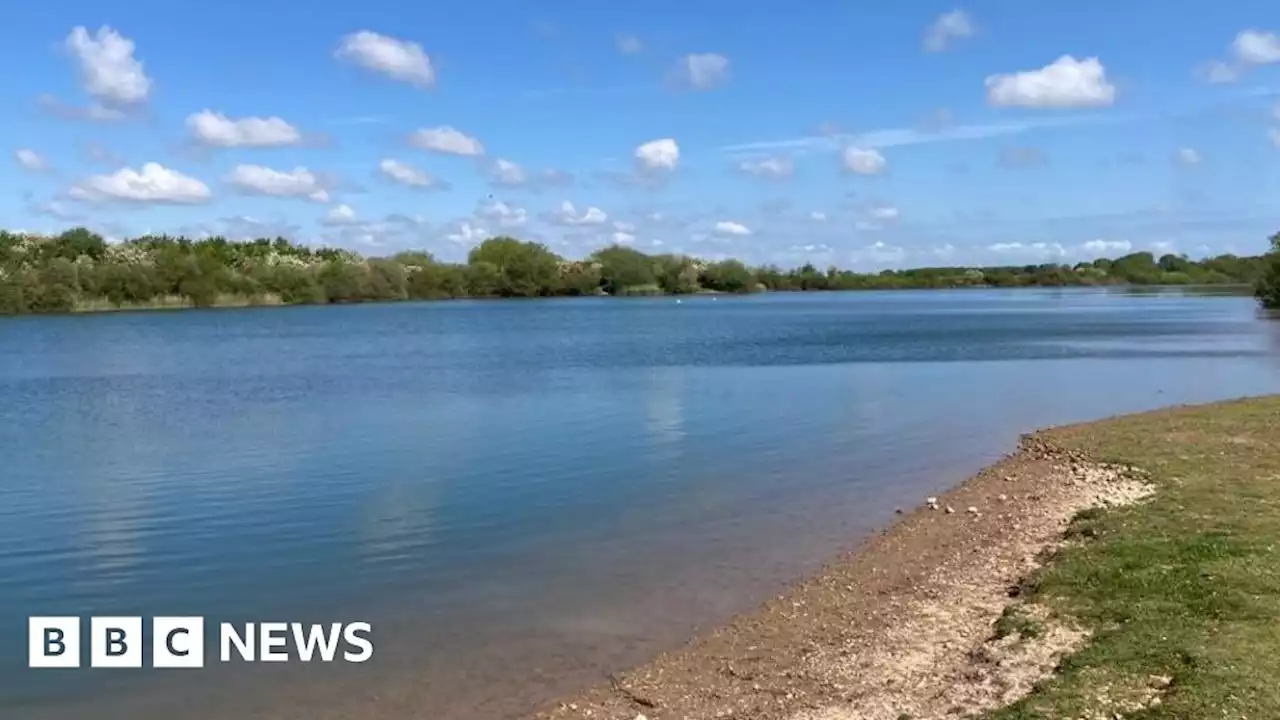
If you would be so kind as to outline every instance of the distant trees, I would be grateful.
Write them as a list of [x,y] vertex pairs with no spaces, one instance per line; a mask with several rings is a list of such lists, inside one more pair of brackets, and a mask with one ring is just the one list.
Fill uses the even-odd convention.
[[1280,233],[1277,233],[1270,238],[1271,250],[1263,259],[1262,267],[1255,282],[1255,295],[1263,306],[1270,309],[1280,309]]
[[659,291],[656,272],[660,263],[655,263],[652,258],[634,249],[618,245],[614,245],[594,252],[590,259],[600,266],[602,287],[608,294],[619,295],[653,293]]
[[531,297],[557,294],[559,287],[559,267],[561,259],[541,244],[521,241],[510,237],[495,237],[484,241],[469,253],[468,264],[474,266],[488,264],[493,270],[485,270],[486,278],[485,295],[496,295],[502,297]]
[[298,245],[278,237],[238,242],[219,237],[200,239],[151,235],[113,244],[87,229],[75,228],[51,237],[0,232],[0,314],[160,306],[207,307],[225,305],[336,303],[476,297],[514,297],[720,293],[921,288],[1052,286],[1127,284],[1254,284],[1261,303],[1280,307],[1280,234],[1272,239],[1272,252],[1262,257],[1221,256],[1197,261],[1169,253],[1158,259],[1146,252],[1089,262],[1000,267],[938,267],[863,273],[806,265],[789,270],[770,265],[753,269],[734,259],[711,262],[676,254],[649,255],[621,244],[603,248],[582,260],[565,260],[541,244],[508,237],[489,238],[471,250],[465,263],[443,263],[425,251],[404,252],[387,258],[365,258],[346,250]]

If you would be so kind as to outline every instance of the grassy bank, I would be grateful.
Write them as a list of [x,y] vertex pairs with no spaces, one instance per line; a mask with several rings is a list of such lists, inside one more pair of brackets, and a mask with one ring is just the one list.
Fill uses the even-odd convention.
[[1280,503],[1280,398],[1272,397],[1126,417],[1044,433],[1051,443],[1083,452],[1093,459],[1123,463],[1146,470],[1159,491],[1150,502],[1125,508],[1085,512],[1073,522],[1068,534],[1075,539],[1027,582],[1030,598],[1079,621],[1093,633],[1090,642],[1063,662],[1058,673],[1025,699],[985,717],[1000,719],[1095,717],[1101,708],[1139,718],[1280,718]]
[[[75,302],[71,312],[80,313],[191,309],[197,307],[190,297],[179,295],[164,295],[155,297],[148,301],[115,303],[105,296],[80,299]],[[275,306],[280,306],[285,304],[277,294],[268,293],[255,295],[220,293],[205,308],[233,308]]]

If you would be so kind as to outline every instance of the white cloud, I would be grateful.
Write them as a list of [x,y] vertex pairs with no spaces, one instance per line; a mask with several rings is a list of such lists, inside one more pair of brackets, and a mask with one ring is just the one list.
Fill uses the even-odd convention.
[[321,222],[327,226],[347,226],[357,224],[357,217],[355,211],[349,206],[345,204],[340,204],[330,210]]
[[87,120],[95,122],[113,122],[126,119],[130,116],[120,109],[113,107],[108,107],[96,102],[84,107],[69,105],[47,93],[38,96],[37,101],[38,105],[47,112],[60,117],[77,120]]
[[947,50],[952,40],[970,37],[973,33],[973,25],[968,15],[963,11],[957,9],[939,16],[929,28],[926,33],[924,43],[925,49],[931,52],[939,52]]
[[187,117],[186,122],[187,129],[195,139],[203,144],[227,148],[236,147],[269,147],[293,145],[301,142],[302,136],[298,129],[279,117],[247,117],[235,120],[207,109]]
[[831,247],[825,244],[808,244],[804,245],[794,245],[789,248],[789,251],[793,252],[810,253],[828,253],[832,251]]
[[16,160],[24,169],[35,172],[40,172],[48,169],[49,165],[43,157],[34,151],[29,149],[17,149],[14,154]]
[[1219,60],[1210,60],[1200,65],[1195,73],[1211,84],[1227,84],[1236,82],[1240,78],[1241,70],[1235,65]]
[[1029,257],[1048,258],[1063,257],[1068,253],[1061,244],[1041,242],[1032,243],[1010,242],[1008,243],[997,243],[989,245],[987,249],[995,253]]
[[636,238],[635,234],[620,231],[612,233],[612,241],[616,244],[630,244],[635,242]]
[[678,145],[674,139],[665,138],[651,141],[639,145],[634,152],[634,156],[642,170],[649,171],[674,171],[678,165],[680,154]]
[[1176,154],[1176,159],[1178,163],[1187,166],[1193,166],[1198,165],[1202,162],[1202,158],[1197,150],[1190,148],[1180,148]]
[[426,151],[463,156],[480,156],[484,154],[485,150],[479,140],[464,133],[450,126],[438,126],[440,127],[419,129],[411,134],[409,140],[412,145]]
[[505,228],[522,226],[527,222],[528,214],[525,209],[510,205],[501,201],[493,201],[480,207],[475,214],[481,218],[495,222],[500,226]]
[[888,244],[882,241],[878,241],[870,245],[852,252],[849,257],[852,263],[871,263],[875,265],[887,265],[900,264],[907,256],[907,251],[902,247]]
[[449,241],[464,245],[476,244],[489,237],[489,232],[481,226],[475,225],[468,221],[463,221],[458,223],[453,231],[446,234],[445,236]]
[[1216,84],[1234,83],[1253,67],[1280,62],[1280,38],[1276,33],[1252,29],[1239,32],[1229,47],[1230,61],[1215,59],[1203,63],[1196,68],[1196,74],[1209,83]]
[[1273,128],[1268,131],[1268,137],[1272,143],[1276,148],[1280,149],[1280,128]]
[[32,212],[38,215],[55,218],[59,220],[76,221],[85,219],[86,215],[78,209],[58,200],[48,200],[50,201],[39,203],[32,203],[29,208]]
[[1239,33],[1232,43],[1231,50],[1237,60],[1242,63],[1254,65],[1270,64],[1280,62],[1280,38],[1273,32],[1268,32],[1252,29],[1248,29]]
[[898,207],[882,205],[871,208],[868,213],[871,218],[881,221],[893,221],[898,219],[900,215]]
[[520,165],[512,161],[504,159],[497,159],[490,170],[489,176],[492,183],[496,185],[511,187],[522,186],[528,181],[527,173]]
[[995,106],[1035,108],[1070,108],[1108,106],[1114,103],[1117,92],[1115,86],[1107,81],[1105,68],[1097,57],[1078,60],[1069,55],[1064,55],[1054,62],[1040,69],[1009,74],[990,75],[985,82],[989,103]]
[[622,35],[617,38],[617,48],[620,53],[625,54],[635,54],[643,51],[643,44],[641,40],[634,35]]
[[680,73],[683,80],[691,87],[696,90],[707,90],[715,87],[725,82],[728,78],[730,63],[728,58],[722,55],[714,53],[687,54],[680,60]]
[[882,173],[885,169],[887,164],[883,155],[877,150],[851,146],[846,148],[843,153],[843,165],[847,171],[863,175],[874,175]]
[[430,58],[419,44],[390,37],[366,30],[345,35],[335,54],[337,58],[347,60],[363,68],[381,73],[395,80],[426,88],[433,86],[435,81],[435,72]]
[[774,179],[783,179],[791,176],[794,171],[794,162],[789,158],[781,157],[742,161],[739,165],[739,170],[747,174],[758,177]]
[[122,201],[142,203],[162,203],[193,204],[207,201],[212,194],[208,186],[200,180],[167,168],[154,161],[143,165],[140,172],[129,168],[123,168],[111,174],[92,176],[70,188],[68,195],[75,199],[87,201]]
[[923,129],[919,127],[887,128],[856,134],[822,134],[779,140],[759,141],[722,146],[721,150],[731,154],[753,155],[761,153],[835,151],[851,143],[868,148],[880,148],[998,137],[1025,133],[1040,128],[1068,127],[1077,125],[1122,122],[1127,118],[1101,118],[1095,115],[1058,115],[1050,117],[1044,117],[992,124],[954,125],[943,128]]
[[715,233],[727,236],[747,236],[752,234],[752,230],[744,225],[734,221],[720,221],[715,224]]
[[810,219],[817,222],[825,222],[828,218],[825,212],[817,211],[812,211],[809,215]]
[[305,167],[298,167],[290,171],[281,171],[262,166],[241,164],[235,167],[227,180],[245,192],[277,197],[304,198],[319,202],[328,202],[330,197],[319,178]]
[[882,241],[877,241],[867,248],[867,252],[873,259],[881,261],[900,261],[906,256],[906,250],[901,247],[888,245]]
[[425,188],[436,187],[442,185],[439,181],[426,172],[409,164],[393,159],[383,159],[379,164],[379,172],[384,176],[393,181],[407,186]]
[[101,27],[92,36],[84,26],[76,26],[65,40],[65,46],[74,56],[77,61],[81,82],[86,92],[100,102],[109,105],[125,106],[138,105],[146,102],[153,82],[146,74],[142,63],[134,57],[135,43],[108,26]]
[[608,220],[608,215],[598,207],[590,206],[579,215],[573,203],[567,200],[562,202],[558,209],[548,214],[547,219],[554,224],[573,226],[579,226],[604,225]]
[[92,121],[99,122],[111,122],[125,119],[127,116],[124,112],[115,108],[107,107],[98,104],[94,104],[82,109],[78,108],[67,108],[72,115],[81,114],[86,118]]
[[1128,240],[1111,241],[1100,239],[1096,239],[1084,243],[1081,247],[1085,252],[1099,254],[1124,254],[1130,252],[1132,245]]

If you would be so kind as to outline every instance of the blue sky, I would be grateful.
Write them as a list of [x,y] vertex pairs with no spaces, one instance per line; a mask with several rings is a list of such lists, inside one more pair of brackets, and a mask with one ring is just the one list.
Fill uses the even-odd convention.
[[616,241],[647,251],[740,257],[755,262],[835,264],[863,270],[919,265],[1069,261],[1145,249],[1201,255],[1259,252],[1280,224],[1280,18],[1272,0],[1178,0],[1081,0],[1071,3],[983,0],[964,3],[753,2],[391,2],[60,0],[55,13],[37,3],[8,3],[3,17],[13,31],[0,56],[11,72],[0,90],[0,128],[11,147],[0,172],[0,220],[8,228],[51,233],[81,223],[114,238],[149,232],[287,237],[379,255],[419,247],[451,260],[490,234],[536,239],[571,258]]

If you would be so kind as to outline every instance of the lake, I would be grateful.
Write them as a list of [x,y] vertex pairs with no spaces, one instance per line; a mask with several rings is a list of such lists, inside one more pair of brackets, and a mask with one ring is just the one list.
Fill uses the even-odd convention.
[[[1251,298],[1074,289],[765,295],[747,297],[451,302],[0,319],[0,717],[117,719],[414,718],[488,720],[516,717],[553,697],[635,663],[762,601],[891,520],[895,508],[912,506],[1011,451],[1024,430],[1129,411],[1280,391],[1280,322],[1261,319]],[[27,615],[203,615],[209,621],[371,621],[376,652],[365,665],[211,663],[203,670],[27,670],[25,652]]]

